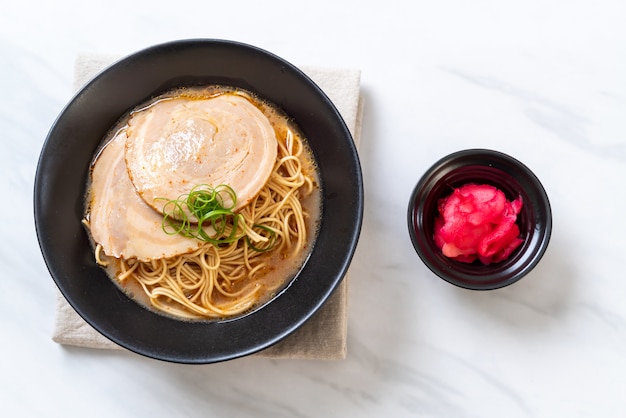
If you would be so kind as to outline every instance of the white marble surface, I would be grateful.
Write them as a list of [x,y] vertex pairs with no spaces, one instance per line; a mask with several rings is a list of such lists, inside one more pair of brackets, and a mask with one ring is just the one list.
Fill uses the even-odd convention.
[[[622,417],[626,406],[626,278],[624,272],[626,187],[626,3],[621,0],[385,1],[296,1],[166,2],[162,1],[50,2],[25,0],[4,5],[0,14],[0,187],[3,199],[0,248],[0,400],[5,416],[162,416],[315,417],[319,416],[526,417]],[[233,39],[263,47],[296,64],[361,69],[365,109],[361,153],[366,195],[365,220],[351,275],[348,356],[344,362],[284,361],[249,358],[214,365],[188,366],[153,361],[128,353],[63,347],[51,342],[56,291],[40,255],[32,217],[33,178],[40,149],[52,122],[70,98],[74,57],[83,50],[123,55],[162,41],[194,37]],[[550,247],[537,269],[517,284],[500,290],[480,293],[459,289],[432,276],[413,251],[408,237],[405,212],[411,188],[430,164],[447,153],[469,147],[488,147],[509,153],[526,163],[541,178],[553,204],[554,228]]]

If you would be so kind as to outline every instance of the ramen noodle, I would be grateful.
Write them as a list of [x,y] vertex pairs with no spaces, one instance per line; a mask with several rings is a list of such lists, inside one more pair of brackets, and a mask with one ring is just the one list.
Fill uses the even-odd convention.
[[[95,258],[112,280],[137,301],[159,312],[187,319],[224,319],[244,314],[265,303],[284,288],[302,266],[313,245],[321,211],[319,178],[312,153],[297,126],[276,107],[243,90],[219,86],[175,90],[143,104],[123,117],[106,137],[93,162],[86,197],[84,222],[93,242]],[[187,203],[198,190],[202,199],[212,195],[220,204],[209,212],[223,214],[207,220]]]

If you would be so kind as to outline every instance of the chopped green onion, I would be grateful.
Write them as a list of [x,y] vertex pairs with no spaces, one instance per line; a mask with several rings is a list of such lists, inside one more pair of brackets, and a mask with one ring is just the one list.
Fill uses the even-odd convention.
[[265,252],[270,250],[274,247],[276,240],[277,233],[273,229],[263,225],[254,224],[253,228],[260,229],[264,231],[269,234],[269,238],[267,244],[261,248],[254,245],[246,235],[246,240],[249,247],[255,251],[260,252]]
[[[234,242],[245,236],[247,243],[252,250],[259,252],[265,252],[270,250],[274,247],[276,239],[276,231],[266,226],[253,224],[252,229],[260,230],[269,236],[267,244],[261,247],[255,246],[247,235],[237,236],[238,223],[243,219],[243,215],[234,212],[233,209],[236,205],[236,193],[230,186],[222,184],[214,188],[205,184],[194,187],[187,195],[183,194],[177,199],[169,200],[165,198],[157,198],[157,200],[166,200],[163,210],[162,230],[169,235],[181,235],[211,243],[217,246]],[[207,227],[214,231],[212,235],[206,232]]]

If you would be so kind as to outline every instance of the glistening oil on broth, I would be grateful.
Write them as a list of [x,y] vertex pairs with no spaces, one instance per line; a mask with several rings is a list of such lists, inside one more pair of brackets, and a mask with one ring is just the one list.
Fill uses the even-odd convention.
[[[239,317],[250,312],[263,305],[283,289],[299,271],[309,254],[316,238],[321,210],[321,193],[317,168],[311,151],[296,125],[281,110],[248,92],[223,86],[208,86],[189,89],[181,89],[168,93],[142,105],[124,117],[104,140],[103,147],[113,142],[116,135],[128,128],[130,119],[135,115],[157,106],[161,102],[181,99],[199,101],[224,95],[235,95],[243,97],[261,111],[275,133],[279,146],[279,151],[274,170],[263,189],[255,198],[254,202],[241,210],[242,216],[257,220],[256,214],[261,212],[265,206],[276,204],[278,214],[285,217],[281,221],[285,226],[279,233],[293,238],[283,240],[281,245],[262,255],[247,251],[253,273],[243,280],[216,279],[207,286],[218,287],[225,292],[213,292],[206,305],[216,306],[216,312],[181,308],[175,298],[168,301],[168,297],[159,297],[157,307],[144,290],[149,280],[136,280],[136,275],[124,273],[130,269],[155,268],[159,272],[161,260],[141,261],[97,253],[103,249],[94,241],[96,255],[109,263],[105,268],[110,278],[135,300],[149,308],[178,318],[217,320]],[[193,281],[199,270],[207,269],[198,267],[210,251],[197,258],[185,262],[184,268],[168,264],[163,274],[174,281],[178,269],[193,278],[182,280]],[[206,297],[206,288],[202,294],[186,282],[183,290],[177,289],[185,298],[196,301]],[[87,198],[85,222],[89,231],[91,210],[96,193],[89,186]],[[288,191],[283,184],[296,184],[293,172],[308,179],[308,183]],[[288,213],[287,209],[293,204],[293,196],[299,196],[298,203],[302,208]],[[229,305],[231,299],[243,299],[227,310],[220,311],[219,307]],[[254,299],[231,295],[241,292],[245,295],[253,294],[247,290],[253,286]],[[230,255],[230,249],[226,252],[220,248],[221,265]],[[170,290],[151,288],[154,293],[170,294]],[[232,270],[235,276],[241,277],[241,268],[237,267]],[[272,221],[270,216],[259,216],[261,222]],[[306,238],[300,241],[301,230],[306,231]],[[128,276],[121,282],[117,279],[121,274]],[[287,196],[281,206],[282,192]],[[293,219],[301,219],[300,223]]]

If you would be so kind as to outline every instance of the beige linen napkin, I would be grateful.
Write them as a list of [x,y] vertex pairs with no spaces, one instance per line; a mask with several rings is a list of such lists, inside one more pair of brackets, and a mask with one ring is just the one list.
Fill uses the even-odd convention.
[[[277,358],[338,360],[346,358],[347,349],[347,315],[348,279],[347,274],[342,282],[321,309],[306,323],[292,334],[280,342],[254,355],[262,357]],[[361,116],[362,110],[360,92],[360,70],[328,69],[312,67],[300,67],[304,72],[317,83],[320,88],[328,95],[340,112],[349,128],[357,145],[360,134]],[[104,337],[83,320],[71,307],[59,292],[57,292],[57,306],[53,340],[60,344],[103,349],[123,349]],[[114,61],[118,57],[93,54],[81,54],[76,58],[74,85],[75,89],[80,88],[98,72]]]

